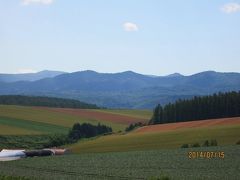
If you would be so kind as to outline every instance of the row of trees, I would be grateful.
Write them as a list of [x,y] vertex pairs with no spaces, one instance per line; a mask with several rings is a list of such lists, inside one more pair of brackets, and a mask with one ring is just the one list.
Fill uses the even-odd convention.
[[136,128],[144,126],[145,125],[141,122],[137,122],[139,123],[134,123],[129,125],[125,130],[127,132],[134,130]]
[[53,107],[68,108],[72,108],[91,109],[99,109],[99,107],[93,104],[90,104],[82,102],[77,100],[60,98],[49,97],[41,96],[32,96],[14,95],[4,95],[0,96],[0,104],[9,105],[14,105],[33,106],[40,106]]
[[240,92],[229,92],[227,93],[220,93],[209,96],[195,97],[189,100],[179,100],[174,103],[170,103],[163,107],[159,104],[154,110],[153,115],[149,123],[150,124],[156,124],[187,121],[198,120],[211,119],[216,118],[235,117],[240,116]]
[[112,128],[104,125],[101,125],[100,122],[97,126],[87,123],[85,123],[81,124],[77,123],[75,124],[74,124],[72,129],[71,129],[69,133],[68,138],[72,140],[77,140],[83,138],[88,138],[93,137],[99,135],[112,133]]

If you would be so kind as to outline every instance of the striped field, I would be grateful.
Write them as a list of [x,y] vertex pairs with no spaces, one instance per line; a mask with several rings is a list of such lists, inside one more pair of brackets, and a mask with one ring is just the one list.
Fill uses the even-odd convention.
[[95,124],[99,123],[107,125],[112,127],[115,132],[119,131],[123,131],[130,123],[139,122],[146,122],[150,119],[151,113],[150,111],[140,110],[92,110],[70,109],[52,108],[32,107],[18,106],[4,105],[0,105],[0,135],[7,135],[30,134],[35,134],[58,133],[66,133],[73,124],[78,122],[83,123],[85,122]]

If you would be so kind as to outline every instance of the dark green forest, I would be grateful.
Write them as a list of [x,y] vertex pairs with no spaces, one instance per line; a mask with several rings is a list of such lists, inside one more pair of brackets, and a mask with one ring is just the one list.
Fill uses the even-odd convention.
[[0,104],[5,105],[13,105],[32,106],[40,106],[51,107],[68,108],[72,108],[91,109],[99,109],[99,107],[97,105],[85,103],[77,100],[60,98],[51,97],[41,96],[33,96],[13,95],[3,95],[1,96],[0,97]]
[[176,122],[180,122],[198,120],[212,119],[216,118],[235,117],[240,116],[240,92],[232,92],[224,93],[220,93],[207,96],[202,96],[198,97],[196,96],[192,99],[188,100],[184,100],[180,99],[174,103],[170,103],[162,107],[159,103],[155,108],[152,117],[148,124],[159,124]]
[[112,133],[112,128],[104,125],[101,125],[100,122],[97,126],[87,123],[85,123],[81,124],[77,123],[75,124],[74,124],[72,129],[70,131],[68,137],[69,139],[75,141],[73,140],[78,140],[82,138],[88,138],[100,135]]

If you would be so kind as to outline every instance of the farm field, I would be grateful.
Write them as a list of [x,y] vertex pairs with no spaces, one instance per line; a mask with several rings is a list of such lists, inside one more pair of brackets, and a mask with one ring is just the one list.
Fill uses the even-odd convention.
[[96,111],[103,112],[111,113],[115,114],[124,115],[137,118],[144,119],[150,119],[152,115],[153,112],[150,110],[133,110],[135,109],[131,110],[126,109],[116,110],[118,109],[114,110],[116,109],[107,110],[109,109],[105,109],[103,110],[98,110]]
[[[19,119],[3,117],[0,117],[0,124],[10,126],[5,130],[9,130],[16,128],[20,128],[26,131],[31,131],[36,132],[33,134],[49,134],[49,132],[59,134],[68,132],[69,128],[55,124],[49,124],[45,122],[32,121],[28,120]],[[17,130],[16,133],[18,132]]]
[[[128,125],[132,123],[143,122],[148,122],[150,118],[150,115],[148,118],[144,113],[142,118],[141,115],[141,113],[137,113],[142,111],[140,110],[134,111],[131,113],[130,111],[132,110],[127,111],[127,112],[123,110],[122,113],[119,109],[118,113],[114,113],[117,111],[113,110],[107,110],[109,111],[103,110],[84,109],[80,109],[60,108],[45,108],[45,107],[41,109],[43,109],[48,110],[52,112],[57,112],[66,114],[88,119],[96,119],[100,121],[115,123],[124,124]],[[144,117],[145,115],[145,119]]]
[[240,117],[233,117],[235,118],[230,118],[212,119],[207,120],[191,121],[186,122],[170,123],[166,124],[152,125],[146,126],[139,128],[134,132],[138,133],[153,132],[154,132],[176,130],[192,128],[209,127],[215,126],[232,125],[240,125]]
[[[116,115],[115,111],[112,114],[111,110],[83,110],[69,109],[53,108],[31,107],[22,106],[6,105],[0,105],[0,135],[4,135],[33,134],[58,133],[66,133],[71,126],[75,123],[79,122],[80,123],[90,123],[95,124],[100,123],[106,125],[111,126],[115,132],[119,131],[123,131],[129,124],[139,121],[146,122],[150,119],[145,115],[142,118],[138,117],[134,117],[134,113],[137,116],[141,116],[142,112],[143,111],[139,110],[131,112],[131,110],[120,112],[123,110],[119,110]],[[145,110],[143,114],[147,113]]]
[[37,131],[32,130],[28,130],[23,128],[13,127],[14,126],[2,125],[1,123],[0,128],[1,135],[7,135],[11,134],[10,135],[14,134],[17,135],[23,135],[28,134],[30,135],[42,133]]
[[126,151],[147,150],[175,148],[179,148],[184,144],[191,144],[196,143],[203,144],[205,140],[216,139],[219,145],[229,145],[236,144],[240,137],[240,124],[233,124],[229,123],[229,124],[214,126],[203,127],[187,128],[177,129],[177,130],[145,132],[138,133],[137,134],[138,130],[125,134],[120,135],[120,134],[95,138],[91,140],[79,141],[78,143],[68,146],[72,151],[76,153],[99,152],[113,152]]
[[[96,153],[51,157],[31,158],[8,162],[0,162],[0,175],[24,176],[29,178],[42,179],[82,179],[86,180],[101,179],[110,179],[108,180],[117,179],[149,179],[152,177],[168,177],[171,179],[219,179],[239,179],[240,175],[240,166],[239,162],[240,158],[240,146],[234,145],[236,146],[213,147],[197,148],[166,150],[143,151],[108,153]],[[188,158],[188,151],[205,151],[224,152],[226,158],[222,159],[218,158],[207,159],[203,158],[193,159]]]

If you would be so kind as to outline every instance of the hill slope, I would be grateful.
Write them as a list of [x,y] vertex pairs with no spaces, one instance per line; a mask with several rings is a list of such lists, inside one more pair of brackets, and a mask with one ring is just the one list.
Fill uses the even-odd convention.
[[47,97],[35,96],[31,96],[13,95],[3,95],[1,96],[0,97],[0,104],[5,105],[13,105],[32,106],[37,106],[52,107],[71,108],[92,109],[100,109],[96,105],[84,103],[77,100],[60,98]]
[[239,141],[240,133],[240,118],[236,118],[234,119],[225,119],[218,123],[217,120],[211,120],[196,121],[191,124],[174,123],[163,125],[157,125],[144,127],[138,130],[129,133],[124,135],[116,135],[106,136],[94,139],[87,141],[80,141],[76,144],[70,145],[71,150],[76,153],[103,152],[135,151],[152,150],[160,149],[179,148],[184,144],[189,144],[198,143],[203,144],[207,140],[216,139],[219,145],[232,145]]
[[[54,108],[32,107],[19,106],[5,105],[0,105],[0,135],[37,134],[62,133],[67,133],[74,123],[82,123],[86,122],[87,123],[96,124],[100,123],[106,125],[111,126],[115,132],[119,131],[119,130],[123,131],[128,125],[137,121],[142,121],[146,122],[150,119],[151,113],[150,111],[148,117],[145,110],[142,112],[141,110],[131,112],[131,110],[125,112],[125,110],[120,110],[116,113],[117,112],[109,110],[85,109],[74,109]],[[140,116],[144,113],[143,117]]]

